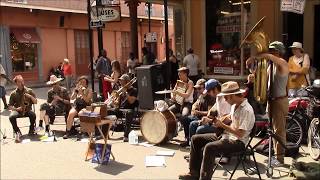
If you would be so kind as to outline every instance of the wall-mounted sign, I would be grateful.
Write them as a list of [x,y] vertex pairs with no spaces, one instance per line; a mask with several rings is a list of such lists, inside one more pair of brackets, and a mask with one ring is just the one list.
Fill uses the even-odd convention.
[[[95,21],[97,21],[99,20],[103,22],[108,22],[121,21],[121,13],[120,6],[109,6],[105,7],[93,7],[91,10],[91,19]],[[97,12],[98,10],[98,14]]]
[[104,5],[108,5],[106,6],[113,5],[120,5],[120,0],[101,0],[101,4]]
[[145,38],[146,42],[157,42],[157,33],[155,32],[149,32],[151,33],[146,33],[146,38],[145,36],[146,40]]
[[99,20],[91,20],[90,25],[90,27],[103,27],[103,22]]
[[281,11],[294,12],[292,13],[302,14],[304,13],[305,1],[306,0],[281,0]]

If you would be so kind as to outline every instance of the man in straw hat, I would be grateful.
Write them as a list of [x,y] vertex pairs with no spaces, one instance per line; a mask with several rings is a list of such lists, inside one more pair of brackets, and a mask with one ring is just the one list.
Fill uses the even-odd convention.
[[[191,139],[191,146],[189,166],[190,171],[186,174],[179,176],[179,179],[196,179],[207,180],[211,179],[213,173],[213,169],[215,157],[221,154],[226,154],[240,151],[245,149],[245,145],[249,142],[249,135],[254,125],[255,119],[253,110],[251,106],[248,102],[243,96],[244,90],[239,88],[239,86],[237,82],[230,81],[223,84],[221,92],[217,96],[224,96],[225,100],[231,105],[232,105],[230,114],[224,117],[220,118],[213,119],[215,126],[219,127],[224,129],[225,131],[222,135],[222,139],[218,139],[215,134],[200,134],[194,135]],[[231,125],[227,125],[223,123],[226,119],[232,120]]]
[[52,125],[55,119],[55,115],[64,115],[65,117],[65,121],[66,121],[70,107],[70,98],[67,89],[61,86],[60,85],[60,81],[64,80],[62,78],[58,78],[54,75],[51,75],[49,80],[46,84],[51,86],[52,87],[47,93],[47,102],[43,104],[41,104],[40,109],[40,115],[39,128],[38,126],[37,131],[43,130],[43,120],[45,123],[45,134],[49,136],[51,135],[50,132],[49,122]]
[[11,92],[9,100],[9,110],[11,110],[11,112],[9,116],[9,119],[12,125],[14,133],[15,133],[16,142],[20,142],[20,137],[22,134],[18,126],[17,125],[17,118],[22,117],[29,117],[30,121],[29,131],[28,135],[34,135],[34,131],[35,125],[36,115],[32,109],[32,104],[36,104],[37,100],[35,95],[32,89],[25,87],[24,80],[22,76],[21,75],[17,75],[13,80],[15,83],[17,87],[14,91]]
[[[272,95],[269,106],[269,111],[272,117],[273,122],[272,123],[274,132],[279,139],[285,144],[286,142],[286,132],[285,128],[286,122],[286,117],[288,113],[288,106],[287,87],[287,83],[288,79],[289,71],[288,63],[282,58],[285,53],[285,48],[282,42],[275,41],[269,44],[269,52],[267,53],[258,54],[257,58],[264,58],[270,60],[274,65],[272,77],[273,81],[272,84],[271,95]],[[275,157],[272,157],[271,162],[271,166],[275,167],[280,166],[284,163],[284,158],[285,150],[278,141],[275,141],[274,144],[275,153]],[[247,66],[254,62],[255,58],[251,57],[246,62]]]

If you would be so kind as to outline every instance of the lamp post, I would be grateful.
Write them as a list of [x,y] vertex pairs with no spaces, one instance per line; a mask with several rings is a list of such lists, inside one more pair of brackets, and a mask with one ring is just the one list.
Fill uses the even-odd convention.
[[169,40],[168,23],[168,0],[163,0],[164,4],[164,9],[165,25],[165,40],[166,52],[166,56],[167,72],[167,89],[170,89],[170,74],[171,74],[170,72],[171,68],[169,60]]
[[92,90],[94,93],[94,75],[93,64],[94,62],[93,57],[93,53],[92,36],[92,30],[90,26],[91,20],[91,5],[90,0],[87,0],[87,8],[88,22],[88,26],[89,42],[89,53],[91,64],[90,62],[91,76]]

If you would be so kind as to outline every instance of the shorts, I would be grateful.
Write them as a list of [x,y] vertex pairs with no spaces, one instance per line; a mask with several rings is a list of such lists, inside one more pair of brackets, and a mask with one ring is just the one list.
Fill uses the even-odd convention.
[[0,98],[5,97],[6,93],[6,91],[4,87],[2,86],[0,86]]

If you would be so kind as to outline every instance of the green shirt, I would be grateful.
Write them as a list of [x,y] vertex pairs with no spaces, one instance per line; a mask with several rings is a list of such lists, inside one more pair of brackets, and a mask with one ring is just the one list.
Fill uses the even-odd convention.
[[9,106],[14,106],[16,108],[22,107],[24,104],[27,112],[28,111],[32,109],[31,107],[33,103],[31,99],[23,95],[26,93],[27,93],[36,98],[35,94],[34,93],[31,88],[24,87],[24,89],[23,90],[19,90],[17,87],[10,95],[9,104]]

